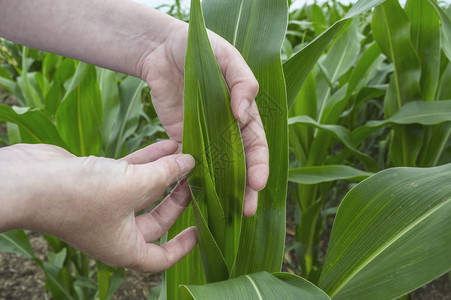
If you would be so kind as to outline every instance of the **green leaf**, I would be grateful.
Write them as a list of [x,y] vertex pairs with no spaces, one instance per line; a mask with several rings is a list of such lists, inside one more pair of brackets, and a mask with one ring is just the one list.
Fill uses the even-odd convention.
[[[230,105],[230,97],[227,86],[209,43],[208,37],[205,29],[199,0],[192,0],[190,26],[185,66],[184,117],[184,129],[183,152],[193,155],[197,161],[195,169],[188,178],[194,203],[194,208],[198,230],[204,230],[203,220],[207,223],[213,237],[216,241],[221,253],[217,253],[208,233],[198,235],[207,239],[199,241],[201,250],[205,250],[205,254],[201,253],[204,261],[217,257],[214,261],[220,262],[219,256],[223,255],[228,269],[232,268],[237,253],[241,224],[245,182],[245,168],[243,147],[238,124],[233,115]],[[214,268],[218,271],[225,268],[203,264],[208,281],[227,278],[229,274],[216,275],[210,278],[208,270]],[[204,245],[209,245],[209,249],[202,249]],[[203,218],[198,214],[202,212]]]
[[[295,102],[290,111],[289,116],[293,116],[306,115],[312,118],[316,118],[317,110],[317,99],[315,78],[312,71],[307,78],[298,95]],[[294,148],[294,152],[296,156],[296,159],[300,164],[302,166],[306,165],[311,143],[312,143],[315,129],[301,124],[293,124],[289,127],[290,135],[290,143]]]
[[451,21],[449,17],[443,9],[441,9],[439,5],[433,0],[428,0],[429,2],[435,9],[439,15],[442,23],[442,47],[445,54],[450,61],[451,59]]
[[75,69],[75,61],[67,58],[62,60],[62,61],[58,66],[55,73],[53,82],[50,85],[49,89],[45,95],[44,98],[45,109],[49,114],[54,115],[56,112],[65,94],[64,83],[68,80],[74,75]]
[[292,299],[315,300],[330,299],[326,294],[314,285],[306,280],[293,274],[283,273],[278,273],[270,274],[266,272],[261,272],[247,275],[221,282],[208,284],[204,286],[183,285],[181,288],[181,299],[207,300],[214,299],[220,300],[223,299],[247,299],[251,300],[270,299]]
[[[318,119],[322,119],[322,115],[325,107],[326,106],[334,84],[335,84],[339,77],[349,70],[354,64],[360,52],[360,46],[358,26],[358,21],[354,19],[333,44],[321,65],[323,68],[323,75],[318,77],[322,80],[317,80],[318,105],[320,109]],[[327,80],[323,80],[324,75],[328,77]],[[333,85],[332,86],[328,84],[329,82]]]
[[397,168],[385,170],[367,179],[352,189],[346,196],[339,208],[333,227],[328,251],[319,284],[333,299],[393,299],[405,294],[423,285],[437,277],[451,270],[451,211],[451,164],[433,168]]
[[26,106],[37,108],[42,108],[42,102],[39,94],[35,87],[31,84],[30,78],[34,75],[28,73],[28,67],[26,62],[28,54],[29,48],[23,46],[22,57],[22,72],[21,76],[17,78],[17,83],[20,88],[25,101]]
[[422,92],[423,100],[428,101],[434,101],[436,92],[438,86],[440,70],[440,58],[441,54],[440,37],[440,29],[439,18],[433,6],[426,0],[408,0],[405,9],[409,17],[411,26],[411,39],[420,59],[421,65],[421,81],[420,83]]
[[114,268],[106,265],[99,261],[96,261],[97,273],[97,278],[98,296],[100,300],[107,300],[112,299],[114,293],[120,286],[124,278],[125,274],[125,270],[122,268]]
[[376,121],[369,121],[363,126],[356,129],[352,132],[352,139],[357,145],[372,133],[387,125],[407,125],[411,124],[430,125],[435,125],[451,121],[451,100],[445,100],[443,101],[426,102],[418,101],[410,102],[402,107],[390,118],[386,120]]
[[[163,287],[161,293],[161,299],[175,300],[179,299],[179,284],[204,284],[206,282],[201,259],[200,254],[199,246],[196,246],[190,253],[171,268],[165,272],[164,279],[162,285]],[[168,232],[166,240],[168,240],[179,234],[182,230],[195,225],[193,205],[191,203],[185,210]]]
[[329,44],[341,30],[347,22],[349,20],[371,9],[371,8],[384,2],[386,0],[360,0],[351,8],[344,18],[338,21],[330,27],[314,40],[284,63],[283,68],[286,81],[287,91],[288,107],[291,107],[299,91],[308,75],[325,49]]
[[84,63],[80,63],[61,104],[59,107],[55,117],[58,131],[72,153],[78,156],[98,155],[102,144],[101,126],[102,124],[102,105],[101,98],[97,81],[95,68]]
[[[108,149],[112,139],[114,138],[113,129],[116,123],[118,123],[120,106],[119,93],[118,85],[115,72],[108,70],[99,68],[97,71],[98,75],[98,79],[101,96],[102,100],[103,114],[103,123],[102,127],[103,145]],[[121,121],[125,121],[122,118]]]
[[12,107],[5,105],[0,105],[0,122],[8,122],[16,124],[19,128],[22,142],[27,143],[43,143],[56,145],[62,147],[66,146],[57,131],[55,126],[49,118],[40,110],[26,108]]
[[357,156],[362,162],[368,170],[376,170],[377,166],[376,162],[369,156],[359,151],[356,147],[351,135],[351,132],[346,128],[342,126],[338,125],[331,125],[321,124],[318,122],[307,116],[298,116],[289,119],[289,125],[296,124],[302,124],[320,129],[321,130],[333,135]]
[[313,27],[316,34],[319,35],[326,30],[328,26],[327,23],[323,10],[319,5],[315,4],[314,3],[311,7],[311,18]]
[[372,175],[372,173],[366,172],[353,168],[349,166],[341,165],[327,165],[325,166],[303,167],[302,168],[290,169],[289,174],[289,181],[301,184],[315,184],[334,181],[339,180],[360,181]]
[[[400,5],[398,0],[388,0],[376,8],[373,14],[372,28],[374,37],[382,52],[394,65],[394,73],[391,77],[389,87],[384,100],[384,111],[387,118],[391,117],[403,104],[413,101],[422,99],[420,89],[420,80],[421,72],[420,61],[411,41],[410,23],[407,15]],[[399,127],[395,125],[393,137],[390,144],[390,155],[391,159],[395,165],[415,166],[423,141],[423,135],[420,128],[409,126]]]
[[374,37],[383,54],[394,64],[395,71],[390,81],[390,85],[384,103],[385,116],[390,117],[404,104],[411,101],[421,99],[420,95],[419,84],[421,71],[419,58],[411,42],[410,24],[409,19],[397,0],[387,0],[385,3],[377,7],[373,14],[372,28]]
[[348,82],[348,87],[346,93],[347,97],[350,97],[352,94],[358,87],[365,78],[371,69],[376,63],[378,58],[380,58],[381,54],[380,50],[376,43],[372,43],[365,51],[360,58],[357,63],[354,69]]
[[259,192],[258,209],[256,215],[250,218],[244,218],[241,233],[237,258],[231,276],[235,276],[262,271],[279,271],[282,263],[285,237],[285,209],[288,163],[288,141],[286,93],[280,54],[287,26],[287,3],[283,0],[256,0],[252,1],[236,0],[232,1],[212,0],[204,0],[202,2],[207,27],[223,37],[239,50],[256,77],[260,87],[259,93],[255,101],[258,107],[266,134],[269,150],[270,171],[268,182],[265,189]]
[[20,254],[25,256],[29,258],[34,258],[35,256],[29,240],[27,236],[23,230],[11,230],[0,234],[0,251],[9,253]]
[[[54,299],[66,299],[75,300],[75,297],[73,297],[71,291],[67,287],[67,283],[63,279],[64,273],[68,272],[66,267],[60,268],[54,265],[45,262],[40,266],[44,271],[46,279],[46,287],[51,293]],[[73,289],[72,284],[70,287]]]
[[[125,146],[126,139],[130,137],[136,130],[138,128],[140,115],[143,108],[142,97],[142,90],[147,84],[139,78],[128,76],[119,84],[119,97],[120,105],[118,118],[120,121],[115,123],[112,134],[109,138],[109,143],[106,150],[106,155],[110,157],[119,158],[126,154],[125,151]],[[108,122],[111,120],[112,116],[108,115]]]

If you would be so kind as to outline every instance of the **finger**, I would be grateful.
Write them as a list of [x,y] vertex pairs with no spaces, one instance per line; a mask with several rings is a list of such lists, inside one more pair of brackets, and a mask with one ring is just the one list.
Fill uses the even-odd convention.
[[193,168],[195,164],[195,160],[191,155],[185,154],[177,154],[163,157],[153,162],[137,165],[131,165],[132,175],[129,184],[138,189],[144,189],[143,197],[139,197],[135,203],[136,207],[141,207],[146,202],[154,200],[159,196],[173,184],[190,172]]
[[171,140],[167,140],[152,144],[142,149],[136,151],[120,159],[125,161],[131,164],[143,164],[151,162],[156,160],[164,156],[172,154],[176,151],[178,146],[176,142]]
[[168,242],[160,246],[153,244],[146,244],[144,249],[142,251],[142,255],[131,265],[128,267],[143,272],[157,273],[168,269],[189,253],[195,246],[197,242],[197,237],[195,227],[191,227],[186,229]]
[[231,93],[231,107],[235,118],[243,124],[247,124],[250,118],[249,113],[250,107],[258,93],[259,85],[254,75],[239,52],[229,44],[229,47],[222,51],[217,56],[218,61]]
[[256,191],[262,190],[266,185],[269,174],[269,152],[265,133],[255,101],[251,107],[251,118],[248,124],[244,126],[242,126],[241,131],[246,160],[247,172],[247,184]]
[[258,192],[249,186],[246,186],[244,199],[243,210],[243,215],[246,217],[251,217],[256,214],[258,203]]
[[186,179],[182,179],[179,183],[167,197],[154,209],[149,213],[140,215],[136,217],[137,228],[139,229],[147,243],[156,241],[165,233],[167,232],[188,205],[190,201],[190,191]]

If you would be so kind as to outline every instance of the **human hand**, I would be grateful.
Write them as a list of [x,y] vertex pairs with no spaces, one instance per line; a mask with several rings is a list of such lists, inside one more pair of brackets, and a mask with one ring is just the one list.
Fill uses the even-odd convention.
[[[246,217],[254,215],[257,209],[258,191],[265,187],[269,173],[269,153],[265,134],[258,110],[254,100],[258,92],[258,84],[252,72],[238,51],[219,35],[209,31],[208,33],[213,51],[231,93],[231,107],[235,118],[239,121],[246,158],[247,170],[247,177],[243,213]],[[183,97],[184,67],[188,30],[188,24],[174,19],[169,27],[165,41],[153,51],[140,61],[141,78],[147,81],[151,89],[152,101],[160,119],[170,138],[181,144],[182,140],[183,116]]]
[[135,217],[136,212],[148,206],[154,201],[171,185],[188,173],[194,166],[194,160],[191,156],[182,154],[172,155],[177,149],[177,142],[165,141],[151,145],[120,160],[95,157],[77,157],[56,146],[20,144],[8,147],[0,148],[0,206],[2,207],[0,227],[0,231],[16,228],[24,228],[54,235],[83,251],[89,255],[112,266],[132,268],[143,272],[157,272],[167,269],[191,251],[197,242],[195,227],[188,228],[171,240],[160,246],[151,243],[160,238],[172,225],[190,201],[190,192],[185,179],[181,180],[171,193],[152,212]]

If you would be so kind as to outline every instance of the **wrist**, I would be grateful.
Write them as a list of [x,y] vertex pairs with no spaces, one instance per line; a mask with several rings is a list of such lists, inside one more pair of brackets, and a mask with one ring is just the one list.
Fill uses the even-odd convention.
[[[180,51],[180,47],[186,44],[188,29],[188,25],[186,22],[182,21],[154,9],[154,16],[153,20],[155,20],[154,26],[160,27],[160,30],[158,34],[154,32],[146,32],[138,41],[139,45],[136,49],[141,49],[136,62],[136,76],[147,82],[149,79],[149,73],[161,61],[162,57],[179,67],[181,66],[181,70],[183,73],[184,58],[174,54],[175,51]],[[149,44],[149,40],[153,40],[150,46]]]
[[14,229],[21,229],[26,227],[26,222],[28,213],[30,210],[30,202],[29,204],[30,195],[25,191],[30,190],[23,185],[27,179],[19,178],[17,169],[16,171],[4,166],[0,162],[0,232],[2,232]]

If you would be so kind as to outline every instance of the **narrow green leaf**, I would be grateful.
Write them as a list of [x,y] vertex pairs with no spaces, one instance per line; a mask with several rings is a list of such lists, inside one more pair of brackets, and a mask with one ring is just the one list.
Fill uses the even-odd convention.
[[223,299],[247,299],[251,300],[274,299],[282,299],[293,300],[297,299],[310,300],[315,300],[330,299],[326,294],[314,285],[306,280],[293,274],[283,273],[278,273],[270,274],[266,272],[262,272],[242,276],[226,281],[210,284],[203,286],[183,285],[181,288],[181,299],[207,300],[214,299],[220,300]]
[[[101,96],[102,100],[103,114],[103,121],[102,128],[103,144],[106,149],[111,148],[110,144],[114,138],[113,130],[115,125],[118,121],[120,108],[119,92],[118,85],[115,72],[108,70],[99,68],[97,71],[98,75],[98,79]],[[121,119],[122,122],[118,123],[125,123],[127,120]]]
[[405,103],[415,100],[420,100],[420,95],[419,84],[421,71],[419,59],[417,54],[413,47],[411,40],[410,25],[409,19],[397,0],[387,0],[385,3],[377,7],[373,14],[372,28],[374,37],[383,54],[392,62],[395,68],[386,97],[384,101],[384,108],[386,116],[390,117]]
[[128,76],[119,84],[119,96],[120,104],[119,117],[122,122],[117,122],[110,137],[110,148],[107,149],[107,154],[113,157],[117,158],[125,155],[125,140],[135,132],[139,124],[140,114],[143,108],[142,99],[142,91],[146,84],[145,82],[138,78],[132,76]]
[[340,31],[347,22],[349,20],[371,9],[371,8],[384,2],[386,0],[360,0],[351,8],[344,18],[338,21],[330,27],[314,40],[284,63],[283,68],[286,80],[287,90],[288,107],[291,107],[303,83],[310,72],[325,49]]
[[8,122],[16,124],[19,128],[21,133],[22,142],[29,143],[42,143],[51,144],[63,147],[65,146],[65,144],[58,133],[55,126],[49,118],[40,110],[26,108],[12,107],[5,105],[0,105],[0,122]]
[[333,227],[328,251],[319,284],[333,299],[393,299],[405,294],[443,274],[451,270],[451,217],[451,184],[451,164],[433,168],[397,168],[385,170],[365,180],[350,191],[340,205]]
[[338,125],[333,125],[321,124],[318,122],[307,116],[299,116],[288,119],[289,125],[296,124],[302,124],[320,129],[334,136],[356,155],[362,162],[368,170],[377,170],[377,164],[372,158],[358,150],[352,138],[351,133],[348,129],[342,126]]
[[269,148],[270,175],[265,189],[259,192],[259,207],[254,217],[244,219],[241,232],[238,255],[231,275],[235,276],[262,271],[279,271],[282,263],[285,235],[285,207],[287,183],[288,155],[288,138],[286,93],[280,54],[287,26],[287,3],[283,0],[256,0],[252,1],[236,0],[232,1],[210,0],[203,0],[202,4],[204,9],[207,27],[222,36],[238,49],[252,70],[260,85],[260,89],[256,101],[266,134]]
[[60,275],[63,269],[48,263],[44,262],[41,267],[44,271],[46,279],[46,287],[51,293],[54,299],[64,299],[75,300],[75,297],[72,296],[70,291],[66,287],[64,282],[61,278]]
[[[394,65],[394,73],[391,77],[389,87],[384,100],[384,111],[387,118],[391,117],[403,104],[413,101],[422,99],[420,89],[420,80],[421,72],[420,61],[411,41],[410,23],[407,15],[397,0],[388,0],[376,8],[373,14],[372,27],[374,37],[382,52]],[[417,158],[421,149],[423,138],[422,129],[417,127],[407,126],[399,127],[394,125],[394,133],[390,145],[390,156],[393,163],[397,166],[405,165],[408,166],[415,166]]]
[[387,125],[407,125],[411,124],[430,125],[435,125],[451,121],[451,100],[445,100],[443,101],[426,102],[420,101],[410,102],[402,107],[390,118],[386,120],[376,121],[369,121],[363,126],[356,129],[352,132],[352,140],[357,144],[358,144],[374,132]]
[[451,22],[450,18],[443,9],[441,9],[439,5],[433,0],[428,0],[429,2],[435,9],[439,15],[441,20],[442,26],[442,47],[445,54],[448,58],[450,61],[451,59]]
[[421,65],[421,87],[423,100],[428,101],[434,101],[439,79],[440,69],[440,58],[441,54],[440,37],[440,27],[438,15],[433,6],[426,0],[408,0],[405,9],[409,17],[411,25],[411,39],[420,59]]
[[372,173],[366,172],[353,168],[349,166],[341,165],[327,165],[325,166],[303,167],[302,168],[290,169],[289,176],[289,181],[294,182],[301,184],[316,184],[325,182],[329,182],[339,180],[360,181],[372,175]]
[[100,93],[97,81],[95,67],[80,63],[72,80],[64,98],[55,116],[58,131],[72,153],[79,156],[98,155],[102,144],[101,126],[102,122],[102,105]]
[[365,77],[365,76],[369,71],[370,69],[381,55],[380,50],[376,43],[372,43],[365,51],[360,58],[357,63],[352,73],[348,83],[348,87],[346,93],[347,97],[350,97],[352,94],[358,87],[361,82]]
[[323,80],[317,80],[318,105],[320,109],[318,119],[321,119],[324,109],[327,104],[330,95],[335,84],[339,77],[349,70],[353,66],[360,51],[360,46],[358,26],[358,21],[356,20],[351,22],[344,32],[339,36],[330,49],[321,65],[328,77],[328,79],[324,80],[322,75],[318,78]]
[[[236,258],[241,227],[242,210],[245,182],[245,168],[243,148],[238,124],[234,117],[230,107],[230,97],[227,86],[210,45],[204,24],[199,0],[193,0],[191,6],[190,28],[185,66],[184,115],[184,132],[183,151],[193,155],[198,162],[195,170],[188,178],[193,195],[200,207],[206,206],[206,210],[201,208],[202,213],[208,212],[205,219],[224,256],[227,265],[230,270]],[[201,138],[193,138],[192,134],[197,130]],[[221,218],[221,211],[225,217]],[[212,208],[214,213],[209,213]],[[202,240],[200,245],[202,249]]]
[[20,254],[25,256],[29,258],[34,258],[35,256],[29,240],[24,231],[22,230],[11,230],[0,234],[0,251],[9,253]]

